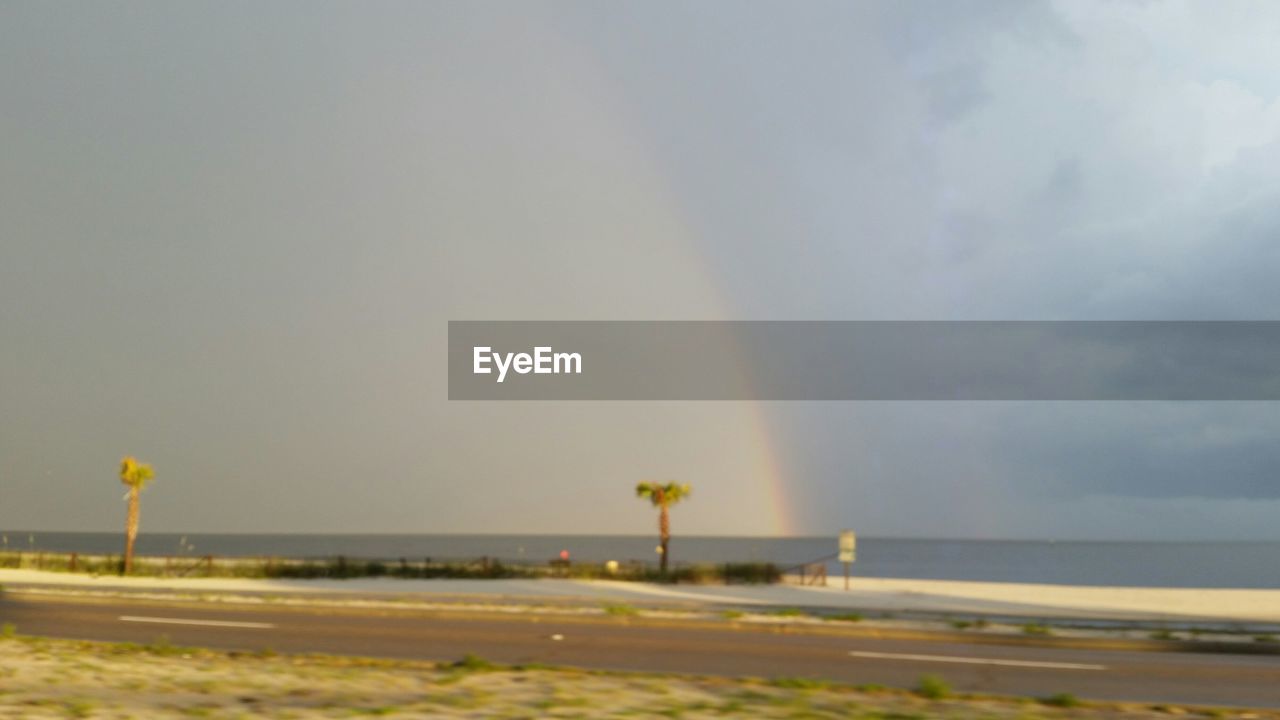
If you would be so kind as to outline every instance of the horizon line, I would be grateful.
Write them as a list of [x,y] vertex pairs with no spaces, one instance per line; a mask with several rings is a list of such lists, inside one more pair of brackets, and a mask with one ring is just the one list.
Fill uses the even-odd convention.
[[[653,533],[531,532],[431,532],[359,531],[244,531],[162,530],[139,532],[139,539],[148,535],[227,536],[277,536],[382,537],[405,536],[440,537],[528,537],[635,538],[649,538]],[[1280,538],[1225,539],[1197,538],[1180,539],[1158,538],[1141,539],[1102,538],[968,537],[953,537],[859,534],[859,539],[928,542],[1042,543],[1213,544],[1280,543]],[[767,535],[701,534],[697,533],[673,535],[673,539],[817,540],[836,540],[839,535],[837,531],[829,534]],[[112,535],[123,534],[121,530],[58,530],[0,529],[0,535],[68,534],[73,535]]]

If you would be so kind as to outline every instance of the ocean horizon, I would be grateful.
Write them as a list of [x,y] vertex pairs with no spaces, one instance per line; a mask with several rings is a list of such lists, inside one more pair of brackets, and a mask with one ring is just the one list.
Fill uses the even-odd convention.
[[[992,540],[860,537],[852,575],[866,577],[1142,587],[1280,588],[1280,541],[1216,541]],[[138,552],[143,555],[326,558],[469,560],[485,557],[511,563],[542,563],[567,550],[571,560],[596,563],[608,561],[656,563],[655,535],[548,534],[269,533],[143,533],[138,537]],[[672,560],[680,563],[773,562],[786,569],[813,562],[824,562],[831,577],[843,574],[843,567],[835,561],[836,537],[676,536],[672,542]],[[119,554],[124,539],[121,532],[51,532],[12,530],[0,532],[0,551]]]

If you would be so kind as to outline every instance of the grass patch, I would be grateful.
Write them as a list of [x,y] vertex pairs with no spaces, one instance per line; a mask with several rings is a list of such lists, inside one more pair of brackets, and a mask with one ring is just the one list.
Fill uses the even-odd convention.
[[744,613],[739,610],[728,609],[720,612],[720,616],[725,619],[731,620],[735,620],[743,617]]
[[1042,636],[1048,636],[1052,634],[1051,628],[1044,624],[1032,623],[1022,625],[1021,629],[1022,633],[1027,635]]
[[824,617],[824,620],[832,622],[847,622],[854,623],[862,621],[864,618],[860,613],[843,613]]
[[189,649],[178,646],[172,644],[168,635],[163,634],[158,636],[152,643],[144,646],[144,650],[151,654],[159,656],[172,656],[181,655],[187,653]]
[[0,639],[13,639],[16,635],[16,626],[12,623],[7,622],[0,626]]
[[1079,699],[1070,693],[1058,693],[1040,699],[1041,704],[1048,706],[1062,708],[1072,708],[1079,707],[1081,703]]
[[795,608],[783,608],[771,611],[767,614],[774,616],[781,617],[801,617],[806,615],[805,611]]
[[625,604],[609,604],[604,606],[605,613],[611,616],[634,616],[639,614],[640,610],[633,606]]
[[774,687],[786,689],[813,690],[824,689],[830,687],[830,683],[826,681],[800,677],[781,677],[770,680],[769,684]]
[[726,715],[741,716],[746,708],[745,704],[739,700],[729,700],[714,708],[714,712],[721,715]]
[[915,693],[926,699],[937,700],[943,699],[951,695],[951,686],[940,677],[936,675],[926,675],[921,677],[915,689]]
[[64,701],[63,709],[68,716],[74,718],[87,718],[91,716],[96,708],[96,704],[90,700],[78,699]]
[[472,653],[468,653],[460,660],[450,664],[448,668],[452,670],[466,672],[490,672],[499,669],[496,665],[481,657]]

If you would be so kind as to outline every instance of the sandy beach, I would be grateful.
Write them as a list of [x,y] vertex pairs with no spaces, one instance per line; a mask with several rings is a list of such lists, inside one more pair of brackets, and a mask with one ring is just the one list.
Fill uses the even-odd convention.
[[903,579],[856,578],[848,592],[834,583],[826,587],[788,585],[756,586],[669,585],[585,580],[410,580],[386,579],[318,580],[272,580],[221,578],[164,578],[97,576],[27,570],[0,570],[0,584],[11,586],[40,586],[51,588],[166,592],[371,595],[421,598],[464,597],[487,599],[582,600],[702,606],[723,605],[774,607],[842,608],[869,611],[1030,617],[1049,619],[1143,620],[1147,621],[1280,623],[1280,590],[1098,587]]

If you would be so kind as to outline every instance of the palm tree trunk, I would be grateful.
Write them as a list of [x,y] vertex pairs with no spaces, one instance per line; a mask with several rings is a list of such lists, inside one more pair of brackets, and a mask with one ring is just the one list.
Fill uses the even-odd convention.
[[135,485],[130,486],[128,508],[126,524],[126,538],[123,574],[128,575],[131,571],[136,537],[138,532],[140,515],[139,500],[139,488]]
[[660,507],[660,517],[659,521],[661,554],[660,552],[660,574],[666,575],[668,568],[668,562],[670,533],[668,509],[665,504]]

